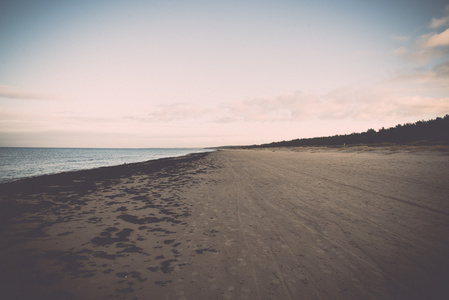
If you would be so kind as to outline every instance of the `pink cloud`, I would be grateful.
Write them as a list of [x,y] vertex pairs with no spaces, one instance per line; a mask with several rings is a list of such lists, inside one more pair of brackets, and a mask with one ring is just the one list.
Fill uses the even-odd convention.
[[14,99],[31,100],[54,100],[54,96],[45,93],[30,91],[23,91],[13,87],[7,86],[0,86],[0,98]]
[[403,56],[407,54],[408,53],[408,49],[405,47],[401,47],[397,49],[392,53],[396,56]]
[[[324,95],[297,92],[272,98],[246,100],[228,104],[226,110],[220,112],[221,116],[219,120],[226,123],[239,122],[299,122],[316,119],[323,120],[380,120],[393,119],[399,117],[413,117],[420,118],[428,115],[437,116],[446,114],[449,110],[449,97],[425,96],[425,92],[444,89],[444,78],[434,72],[399,78],[393,81],[359,89],[349,88],[340,88]],[[417,84],[420,80],[421,84]]]
[[423,42],[423,47],[428,48],[433,48],[443,46],[449,46],[449,28],[442,32],[442,33],[423,36],[424,41]]

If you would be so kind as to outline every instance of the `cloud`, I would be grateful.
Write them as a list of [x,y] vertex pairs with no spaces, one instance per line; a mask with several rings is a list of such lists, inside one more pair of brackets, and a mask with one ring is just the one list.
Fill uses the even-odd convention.
[[408,48],[403,46],[398,48],[393,51],[393,56],[401,57],[411,62],[421,64],[427,64],[433,60],[443,57],[449,53],[449,28],[441,33],[431,33],[423,35],[416,39],[413,46]]
[[49,116],[44,114],[32,112],[24,112],[12,110],[4,109],[0,107],[0,132],[9,132],[13,134],[20,132],[31,132],[35,131],[39,128],[46,128],[51,127],[52,120],[50,120]]
[[405,47],[401,47],[399,48],[395,50],[394,50],[393,54],[396,56],[403,56],[407,54],[408,53],[408,49]]
[[392,120],[402,117],[411,117],[422,118],[431,113],[432,117],[446,114],[449,110],[449,59],[429,70],[414,71],[371,86],[360,88],[347,87],[336,89],[326,94],[308,93],[297,91],[273,97],[246,99],[231,102],[219,103],[212,101],[208,104],[178,103],[158,106],[149,112],[127,117],[126,121],[156,124],[161,123],[169,125],[196,124],[225,124],[252,123],[267,123],[300,122],[314,120]]
[[[393,81],[400,80],[410,82],[414,85],[417,84],[416,80],[418,77],[420,81],[425,83],[429,83],[432,81],[445,81],[449,81],[449,57],[447,59],[438,64],[434,66],[429,70],[422,69],[418,69],[413,72],[393,78]],[[445,90],[449,90],[449,85],[445,87]]]
[[222,115],[219,119],[220,122],[275,122],[296,121],[309,118],[308,113],[313,110],[310,107],[317,101],[317,97],[318,96],[297,91],[295,92],[271,98],[258,98],[234,102],[224,105],[220,111]]
[[[449,59],[447,59],[447,60],[437,65],[433,68],[433,70],[438,77],[449,79]],[[449,86],[448,84],[448,88],[449,90]]]
[[54,96],[44,93],[38,92],[22,91],[14,87],[6,86],[0,86],[0,98],[14,99],[29,100],[54,100],[55,98]]
[[427,48],[432,48],[444,46],[449,46],[449,28],[447,29],[441,33],[429,34],[421,36],[421,40],[420,43],[422,43],[422,47]]
[[405,97],[396,98],[392,103],[391,108],[393,108],[390,113],[394,116],[404,117],[413,116],[418,117],[424,115],[438,116],[442,116],[449,111],[449,97],[437,98],[417,96],[403,96]]
[[392,35],[392,39],[398,42],[408,42],[410,40],[410,36],[404,36]]
[[399,95],[390,90],[379,89],[375,87],[365,89],[352,91],[337,98],[328,98],[325,104],[325,109],[318,111],[317,112],[320,119],[327,119],[342,120],[346,119],[357,120],[378,120],[399,119],[402,117],[413,117],[418,118],[429,115],[435,116],[439,116],[443,115],[449,111],[449,97],[427,97],[419,95]]
[[218,120],[223,123],[249,122],[268,123],[291,122],[303,122],[316,120],[331,121],[381,121],[402,122],[406,120],[442,116],[449,112],[449,59],[428,70],[417,71],[399,76],[388,81],[381,82],[375,85],[361,88],[354,88],[348,87],[336,89],[326,94],[309,94],[299,91],[270,98],[260,98],[238,101],[227,104],[224,110],[220,111],[221,116]]
[[449,16],[445,16],[447,17],[439,18],[433,18],[429,26],[430,28],[435,29],[448,25],[449,25]]
[[[449,67],[445,65],[440,67],[439,73],[432,71],[421,79],[422,85],[413,90],[413,85],[418,81],[418,77],[404,77],[393,82],[387,82],[372,86],[358,89],[346,87],[334,90],[324,95],[303,93],[299,91],[292,93],[272,98],[262,98],[235,102],[227,105],[226,110],[221,111],[222,115],[218,120],[223,123],[242,122],[299,122],[317,119],[322,120],[378,120],[397,119],[401,117],[412,117],[421,118],[428,115],[437,116],[446,114],[449,110],[449,97],[425,96],[420,94],[422,87],[427,85],[445,72],[448,72]],[[403,85],[407,85],[407,89],[402,89]],[[444,88],[444,81],[439,88]]]
[[410,60],[418,63],[425,64],[435,59],[441,58],[449,53],[449,28],[440,33],[431,33],[422,35],[415,41],[414,48],[408,51],[404,52],[402,56]]
[[[393,55],[404,58],[412,62],[420,64],[427,64],[436,59],[446,56],[449,52],[449,4],[444,11],[444,16],[440,18],[433,18],[428,26],[432,31],[420,36],[414,40],[412,45],[408,48],[404,47],[400,47],[393,51]],[[408,37],[402,36],[397,36],[393,35],[392,38],[397,41],[404,42],[408,42]]]
[[142,114],[138,116],[129,116],[125,119],[141,122],[172,122],[190,120],[195,120],[207,118],[208,116],[213,115],[214,108],[210,107],[203,106],[191,103],[175,103],[171,104],[165,105],[160,105],[150,112],[145,114]]
[[444,16],[441,18],[432,18],[432,19],[429,25],[430,28],[435,29],[449,25],[449,5],[447,5],[444,10]]

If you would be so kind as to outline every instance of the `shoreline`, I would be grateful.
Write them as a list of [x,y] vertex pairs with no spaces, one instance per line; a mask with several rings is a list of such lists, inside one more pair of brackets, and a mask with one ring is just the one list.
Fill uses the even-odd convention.
[[107,299],[192,299],[298,299],[424,298],[443,299],[449,295],[449,259],[447,255],[449,248],[449,205],[447,201],[449,173],[449,158],[443,153],[436,152],[328,151],[302,151],[225,150],[190,154],[182,157],[166,158],[138,163],[42,176],[0,185],[0,239],[4,241],[0,247],[0,299]]
[[[183,157],[196,154],[200,154],[214,152],[209,150],[205,149],[204,148],[205,152],[194,152],[178,156],[161,157],[153,159],[146,160],[139,162],[124,163],[116,165],[109,165],[90,168],[84,169],[78,169],[63,171],[62,172],[48,173],[32,176],[25,177],[21,177],[17,178],[7,181],[0,182],[0,191],[2,186],[3,185],[25,180],[30,180],[36,178],[48,176],[56,176],[61,174],[81,172],[87,172],[98,169],[109,168],[124,167],[122,166],[133,165],[144,164],[149,162],[154,161],[165,159],[171,159]],[[98,149],[102,150],[103,148],[79,148],[82,149]],[[59,149],[78,149],[76,148],[56,148]],[[172,149],[172,148],[158,148],[156,149]],[[16,147],[3,147],[6,148],[18,148]],[[174,150],[179,148],[173,148]],[[151,148],[145,148],[148,149],[153,149]],[[46,149],[45,147],[41,149]],[[105,150],[109,148],[104,148]],[[115,148],[112,150],[116,150]]]
[[[50,173],[33,176],[16,178],[9,181],[0,182],[0,192],[3,185],[14,183],[19,181],[28,180],[41,177],[58,175],[60,174],[82,172],[105,168],[112,168],[135,164],[141,164],[156,160],[177,158],[191,155],[208,153],[223,150],[242,150],[265,151],[286,151],[299,152],[322,151],[336,151],[359,152],[398,152],[403,151],[416,153],[425,152],[439,154],[449,154],[449,146],[443,145],[360,145],[348,145],[344,146],[309,146],[287,147],[271,147],[249,148],[245,148],[245,146],[238,146],[230,148],[215,147],[205,148],[185,148],[188,149],[198,149],[205,150],[205,152],[194,152],[185,155],[152,159],[139,162],[125,163],[117,165],[103,166],[85,169],[63,171],[63,172]],[[55,149],[113,149],[111,150],[122,149],[131,150],[135,149],[139,150],[146,149],[185,149],[183,148],[66,148],[60,147]],[[47,149],[46,147],[1,147],[4,148],[26,148]]]

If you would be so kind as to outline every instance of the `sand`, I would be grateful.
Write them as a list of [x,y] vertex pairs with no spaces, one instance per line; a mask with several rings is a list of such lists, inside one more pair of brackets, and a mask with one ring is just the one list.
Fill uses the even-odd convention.
[[46,176],[0,185],[0,299],[449,299],[449,155],[440,152],[319,150],[307,148],[299,151],[281,149],[261,150],[228,150],[121,166]]

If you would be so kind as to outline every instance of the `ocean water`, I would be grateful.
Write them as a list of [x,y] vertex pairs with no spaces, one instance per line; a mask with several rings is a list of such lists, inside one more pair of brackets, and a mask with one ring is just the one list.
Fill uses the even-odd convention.
[[212,151],[207,149],[188,149],[184,148],[166,149],[159,148],[137,149],[108,149],[86,148],[28,148],[0,147],[0,183],[7,182],[22,178],[77,170],[89,169],[106,166],[111,166],[129,163],[141,162],[151,160],[168,157],[174,157],[186,155],[192,153],[205,152]]

